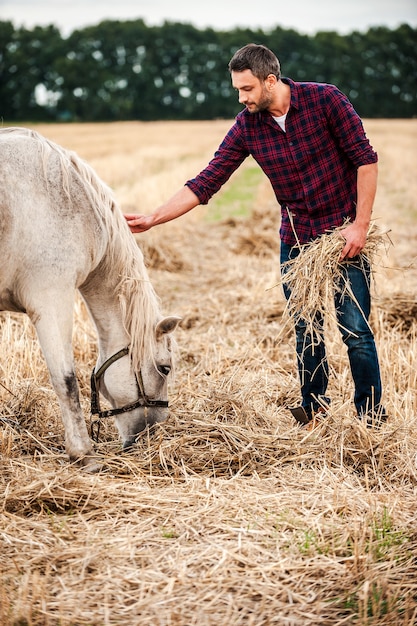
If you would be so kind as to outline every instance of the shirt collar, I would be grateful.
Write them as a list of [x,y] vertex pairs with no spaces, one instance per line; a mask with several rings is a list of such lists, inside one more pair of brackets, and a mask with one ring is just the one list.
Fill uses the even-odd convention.
[[290,103],[290,107],[293,107],[297,109],[299,108],[299,104],[298,91],[297,84],[291,79],[286,77],[282,77],[281,79],[283,83],[288,84],[290,87],[291,98]]

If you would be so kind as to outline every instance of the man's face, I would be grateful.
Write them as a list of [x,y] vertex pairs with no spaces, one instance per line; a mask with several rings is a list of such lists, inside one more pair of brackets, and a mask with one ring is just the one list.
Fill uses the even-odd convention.
[[261,81],[256,77],[253,74],[251,70],[245,70],[240,72],[233,71],[231,74],[233,87],[238,91],[239,97],[239,102],[245,106],[251,114],[268,109],[272,102],[272,93],[267,87],[267,81]]

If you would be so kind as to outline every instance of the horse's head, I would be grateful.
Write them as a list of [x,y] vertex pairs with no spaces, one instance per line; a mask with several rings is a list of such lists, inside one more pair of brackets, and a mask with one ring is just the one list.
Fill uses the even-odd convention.
[[[116,424],[122,440],[124,449],[128,449],[134,444],[137,437],[145,428],[164,421],[168,415],[168,378],[172,368],[171,334],[180,322],[180,318],[171,316],[163,319],[157,324],[155,329],[156,349],[154,355],[141,363],[140,370],[135,373],[131,359],[127,358],[128,350],[122,350],[108,359],[92,376],[92,408],[95,401],[95,413],[102,417],[114,416]],[[100,411],[98,399],[98,389],[111,404],[113,409],[106,411]]]

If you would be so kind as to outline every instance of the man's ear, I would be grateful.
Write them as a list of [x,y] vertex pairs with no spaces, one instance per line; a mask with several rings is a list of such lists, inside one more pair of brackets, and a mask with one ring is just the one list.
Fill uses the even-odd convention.
[[272,90],[276,85],[278,81],[277,77],[273,74],[269,74],[266,79],[265,82],[266,85],[269,90]]

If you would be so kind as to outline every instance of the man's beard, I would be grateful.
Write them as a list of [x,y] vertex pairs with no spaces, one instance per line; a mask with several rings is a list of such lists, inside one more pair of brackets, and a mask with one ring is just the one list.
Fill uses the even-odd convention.
[[272,101],[272,97],[264,86],[261,94],[260,99],[258,103],[250,103],[249,107],[250,106],[255,108],[249,109],[247,104],[246,106],[250,113],[256,113],[262,111],[264,111],[268,109]]

